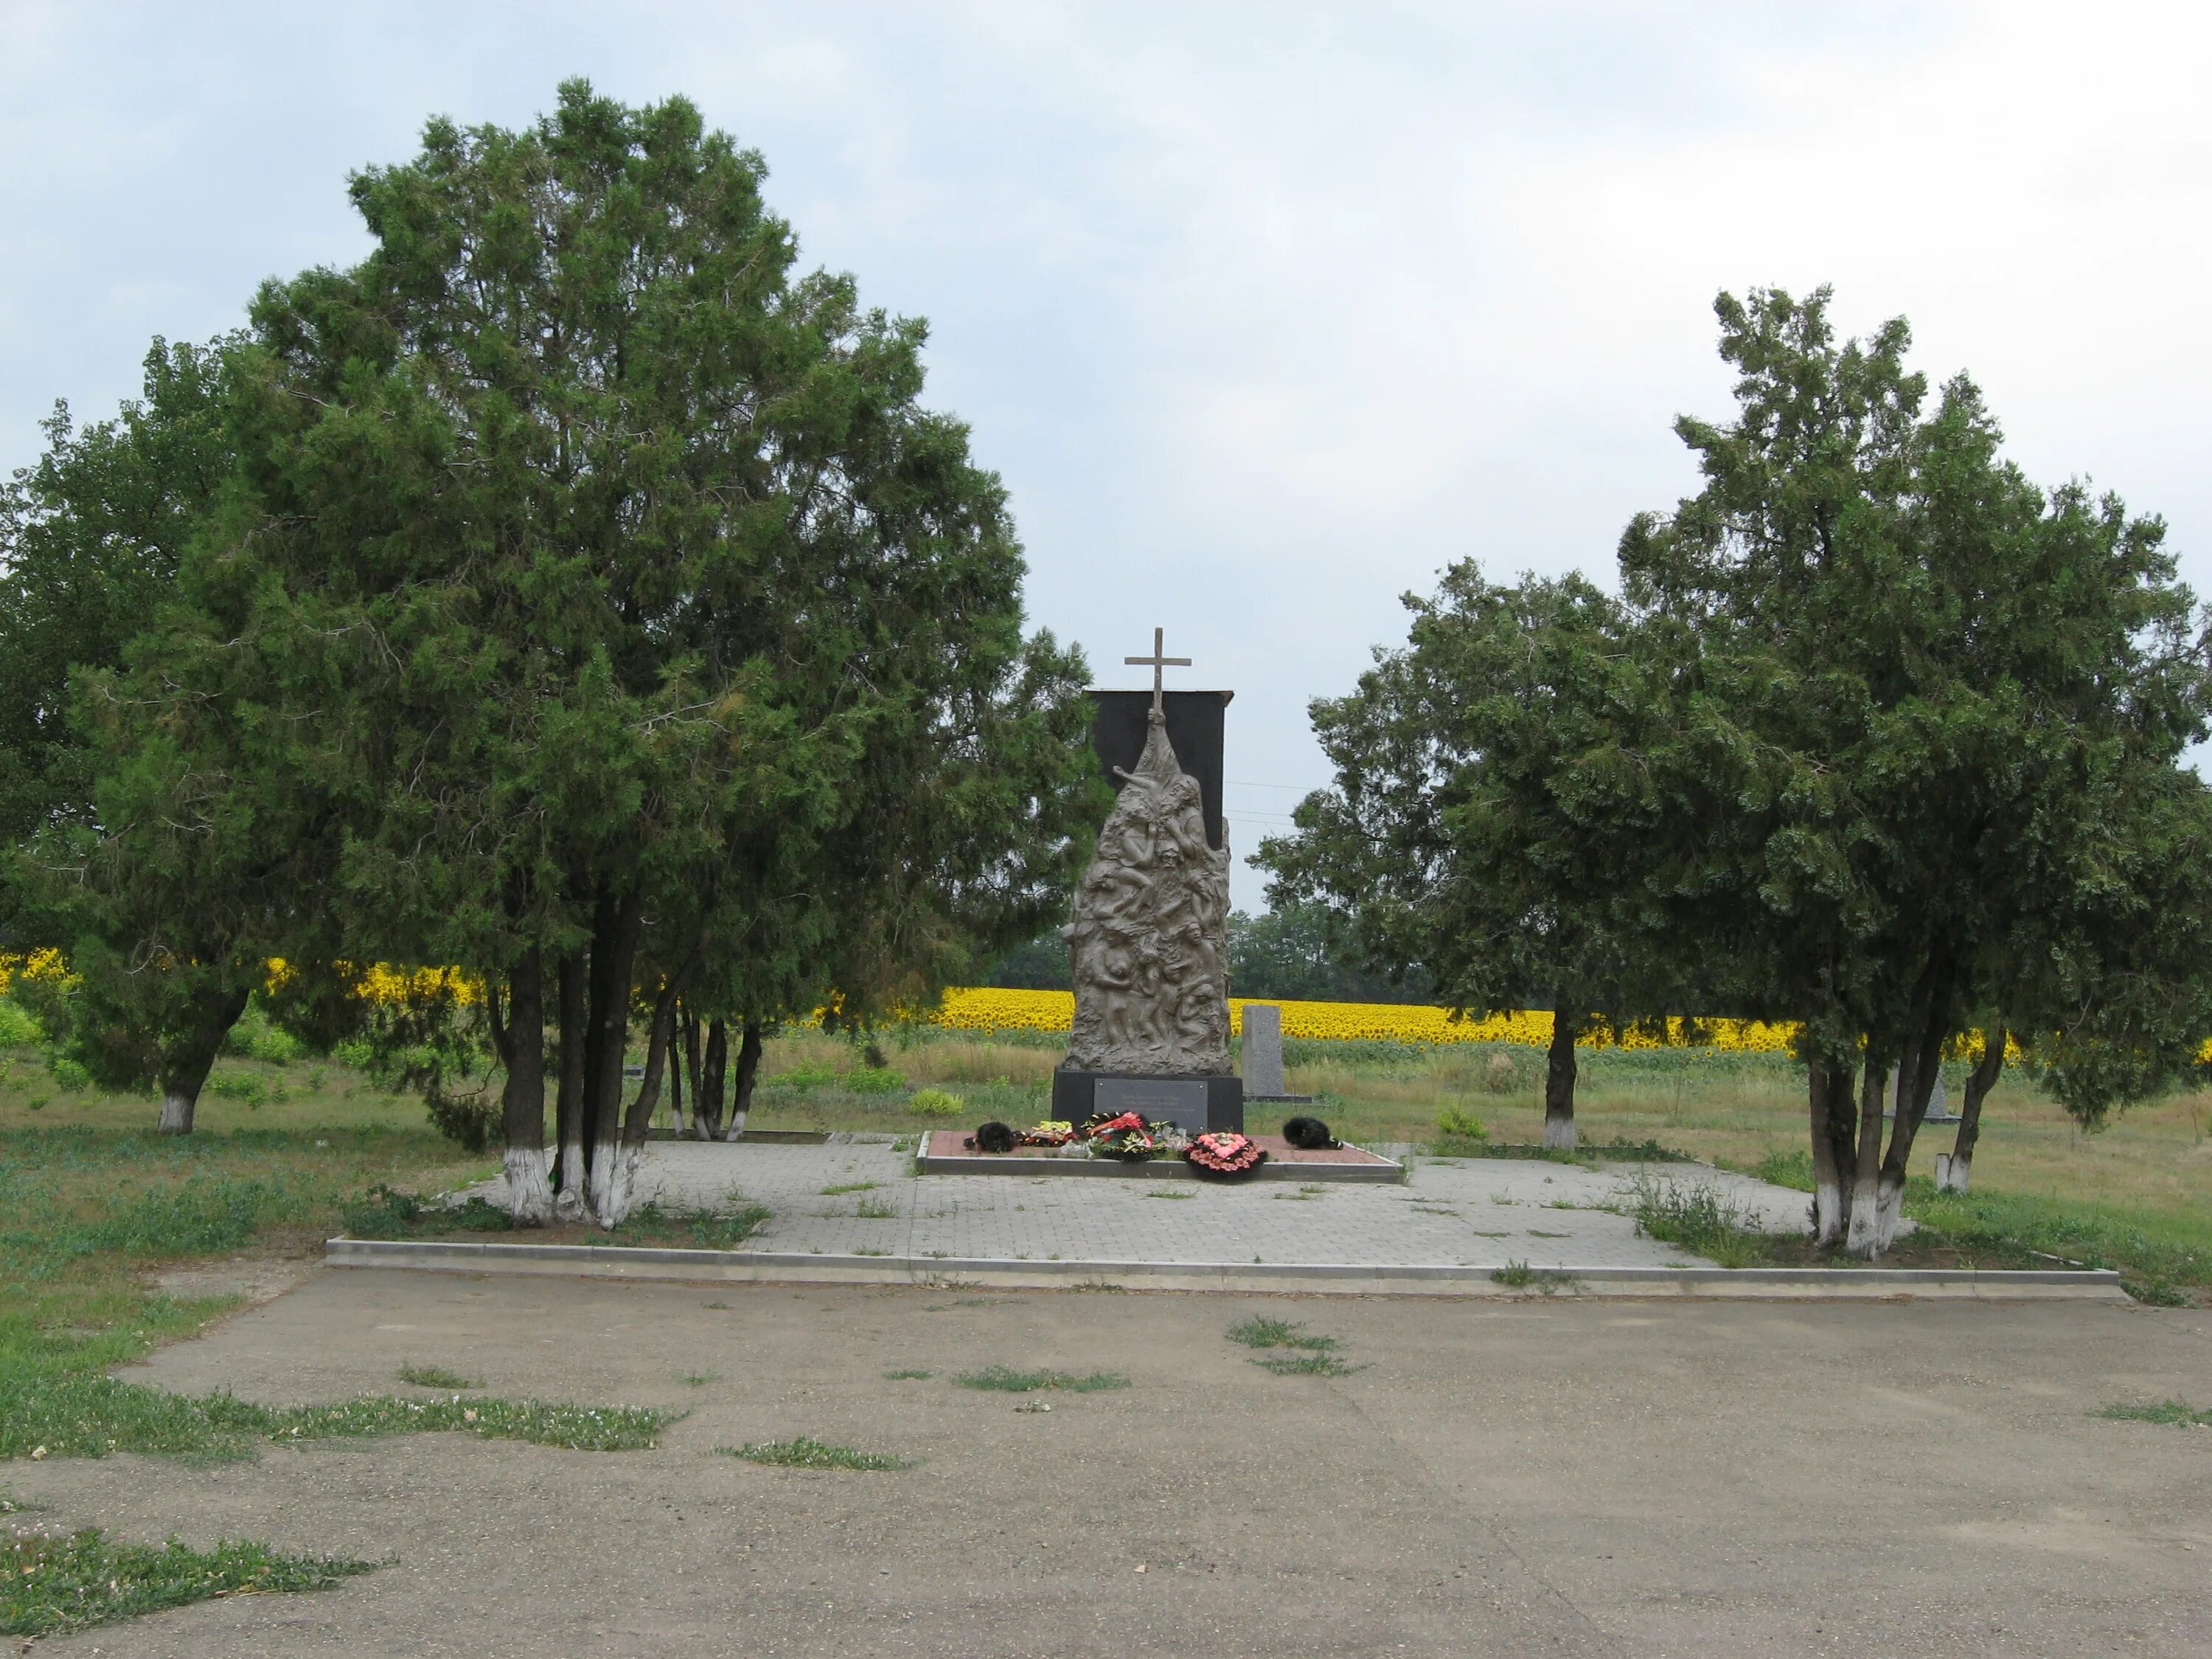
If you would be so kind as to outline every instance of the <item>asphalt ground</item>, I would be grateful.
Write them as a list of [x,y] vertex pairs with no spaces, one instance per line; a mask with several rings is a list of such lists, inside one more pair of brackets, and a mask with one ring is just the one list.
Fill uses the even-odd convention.
[[[167,1656],[913,1655],[2204,1655],[2212,1645],[2212,1432],[2098,1418],[2102,1406],[2179,1397],[2212,1406],[2212,1314],[2095,1304],[1650,1304],[1540,1297],[1519,1302],[678,1285],[316,1271],[297,1288],[126,1374],[162,1386],[288,1404],[394,1389],[399,1364],[440,1364],[484,1380],[487,1393],[687,1408],[655,1451],[597,1455],[444,1436],[265,1449],[253,1462],[207,1464],[131,1456],[9,1465],[4,1483],[55,1523],[207,1546],[226,1534],[386,1564],[327,1592],[219,1601],[37,1644],[36,1653]],[[1338,1340],[1348,1376],[1272,1376],[1224,1334],[1252,1314],[1301,1321]],[[798,1435],[921,1460],[898,1474],[757,1467],[714,1449]],[[1127,1389],[1025,1397],[961,1388],[954,1375],[991,1364],[1127,1374]]]

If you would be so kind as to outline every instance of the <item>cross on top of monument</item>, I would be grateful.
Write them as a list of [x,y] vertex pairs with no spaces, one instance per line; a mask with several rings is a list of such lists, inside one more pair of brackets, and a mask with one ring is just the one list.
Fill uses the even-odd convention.
[[1167,665],[1190,666],[1192,659],[1185,658],[1168,658],[1164,655],[1164,629],[1156,626],[1153,653],[1150,657],[1132,656],[1125,658],[1125,664],[1130,665],[1149,665],[1154,668],[1153,705],[1156,710],[1162,708],[1164,693],[1163,668]]

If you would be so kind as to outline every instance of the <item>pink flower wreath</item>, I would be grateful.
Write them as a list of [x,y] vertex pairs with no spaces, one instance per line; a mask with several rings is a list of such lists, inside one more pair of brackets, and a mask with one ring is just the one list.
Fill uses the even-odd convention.
[[1194,1138],[1184,1156],[1189,1163],[1202,1171],[1220,1176],[1235,1176],[1249,1173],[1268,1158],[1267,1151],[1244,1134],[1231,1132],[1203,1133]]

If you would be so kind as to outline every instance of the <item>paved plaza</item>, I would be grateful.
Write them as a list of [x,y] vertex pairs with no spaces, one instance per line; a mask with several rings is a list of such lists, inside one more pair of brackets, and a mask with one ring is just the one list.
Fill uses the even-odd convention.
[[[2212,1314],[2104,1304],[1645,1303],[685,1285],[314,1270],[302,1286],[121,1375],[175,1389],[288,1403],[395,1390],[403,1364],[452,1367],[496,1395],[682,1408],[655,1450],[599,1455],[447,1436],[265,1448],[253,1461],[210,1464],[126,1455],[11,1464],[8,1484],[47,1523],[208,1547],[224,1535],[383,1563],[327,1593],[225,1599],[38,1644],[40,1656],[223,1659],[720,1659],[737,1653],[795,1659],[1321,1659],[1324,1656],[1765,1659],[1799,1655],[2200,1658],[2212,1627],[2212,1433],[2100,1417],[2106,1404],[2203,1396],[2212,1370]],[[1260,1313],[1335,1338],[1347,1376],[1273,1376],[1225,1334]],[[761,1468],[716,1450],[799,1435],[917,1460],[890,1474]],[[1121,1372],[1127,1388],[1052,1397],[1049,1414],[956,1380],[992,1364]]]
[[[774,1212],[746,1248],[768,1252],[1055,1261],[1492,1266],[1519,1261],[1540,1267],[1696,1266],[1701,1259],[1638,1235],[1627,1210],[1638,1177],[1709,1186],[1777,1230],[1803,1226],[1805,1194],[1702,1165],[1605,1164],[1595,1169],[1533,1160],[1415,1158],[1406,1184],[1237,1183],[1066,1176],[914,1175],[911,1156],[890,1139],[841,1136],[824,1145],[650,1143],[639,1193],[673,1209],[693,1210],[758,1201]],[[500,1182],[473,1189],[497,1202]]]

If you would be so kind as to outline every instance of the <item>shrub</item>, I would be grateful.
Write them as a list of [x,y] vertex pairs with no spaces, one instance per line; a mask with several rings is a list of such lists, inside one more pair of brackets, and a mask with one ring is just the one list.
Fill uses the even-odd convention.
[[251,1107],[258,1107],[269,1098],[269,1087],[264,1079],[258,1076],[217,1073],[210,1076],[205,1085],[206,1091],[219,1098],[239,1100]]
[[1439,1115],[1437,1125],[1440,1133],[1446,1138],[1479,1142],[1488,1140],[1489,1133],[1486,1126],[1472,1114],[1456,1108],[1447,1107]]
[[45,1041],[46,1033],[40,1021],[27,1009],[9,1000],[0,997],[0,1048],[34,1046]]
[[843,1079],[845,1086],[855,1094],[877,1095],[894,1093],[904,1086],[905,1079],[899,1072],[886,1066],[865,1066],[853,1069]]
[[274,1026],[265,1026],[249,1037],[246,1046],[246,1053],[253,1059],[272,1064],[286,1064],[303,1057],[307,1051],[305,1045],[289,1033]]
[[93,1082],[92,1073],[82,1062],[67,1055],[57,1054],[50,1060],[49,1069],[57,1085],[64,1090],[78,1091],[89,1088]]
[[1522,1086],[1522,1068],[1513,1055],[1502,1051],[1493,1051],[1487,1057],[1478,1077],[1479,1086],[1486,1092],[1495,1095],[1505,1095],[1516,1092]]
[[965,1109],[965,1100],[961,1097],[937,1088],[926,1088],[916,1092],[908,1101],[908,1110],[915,1115],[929,1117],[952,1117],[959,1115]]

